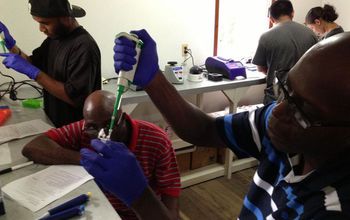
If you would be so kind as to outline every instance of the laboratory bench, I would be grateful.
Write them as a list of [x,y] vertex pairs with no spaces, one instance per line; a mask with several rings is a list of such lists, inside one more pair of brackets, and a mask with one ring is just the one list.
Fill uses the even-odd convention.
[[[90,201],[86,204],[84,215],[76,217],[72,219],[120,219],[119,216],[109,202],[94,180],[90,180],[62,197],[46,206],[42,209],[36,212],[33,212],[26,208],[20,205],[15,201],[5,195],[4,200],[6,214],[1,216],[0,215],[0,220],[12,220],[17,219],[19,220],[24,219],[26,220],[37,219],[44,214],[47,210],[56,206],[68,200],[81,194],[85,194],[90,191],[92,194]],[[5,97],[0,101],[0,105],[5,105],[11,107],[12,114],[10,118],[6,121],[4,125],[8,125],[35,119],[40,119],[49,124],[51,124],[44,112],[42,108],[35,109],[27,108],[23,108],[20,101],[13,101],[6,97]],[[21,151],[24,145],[34,138],[36,136],[30,136],[8,142],[12,161],[10,164],[0,165],[1,170],[5,168],[20,164],[29,160],[23,156],[22,157]],[[32,164],[32,165],[4,174],[0,175],[0,181],[1,187],[10,182],[37,172],[48,167],[48,166],[37,164]],[[30,88],[22,88],[17,92],[27,94],[30,98]]]

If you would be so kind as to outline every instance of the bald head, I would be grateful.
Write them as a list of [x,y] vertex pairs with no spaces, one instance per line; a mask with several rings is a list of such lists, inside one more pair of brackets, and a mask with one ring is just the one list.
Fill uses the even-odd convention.
[[349,112],[350,106],[350,33],[342,33],[324,40],[317,44],[308,51],[303,56],[290,72],[288,76],[291,86],[297,95],[315,107],[324,116],[335,119],[350,120]]
[[113,93],[106,91],[102,90],[98,90],[90,94],[86,99],[84,105],[84,117],[91,115],[96,115],[103,116],[107,115],[110,117],[113,112],[114,103],[116,98],[115,97]]

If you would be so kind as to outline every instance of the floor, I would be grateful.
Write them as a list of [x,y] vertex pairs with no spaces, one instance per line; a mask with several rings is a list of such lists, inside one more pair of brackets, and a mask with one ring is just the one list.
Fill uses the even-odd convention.
[[248,189],[253,176],[255,172],[255,168],[251,168],[233,174],[230,180],[224,177],[222,177],[199,184],[183,189],[180,199],[180,219],[185,220],[218,220],[237,219],[242,205],[243,199]]

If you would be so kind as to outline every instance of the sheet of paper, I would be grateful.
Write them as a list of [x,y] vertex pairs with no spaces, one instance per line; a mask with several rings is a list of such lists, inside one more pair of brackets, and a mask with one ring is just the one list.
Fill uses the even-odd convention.
[[10,152],[9,146],[6,142],[5,144],[1,144],[0,147],[0,165],[9,164],[12,162]]
[[36,212],[52,202],[78,187],[89,180],[93,179],[93,177],[87,173],[85,169],[81,166],[67,165],[55,165],[33,174],[14,181],[2,187],[2,191],[20,204],[34,212]]
[[0,144],[11,140],[25,137],[42,133],[53,127],[51,126],[40,119],[35,119],[37,120],[33,120],[5,126],[1,126],[0,129]]

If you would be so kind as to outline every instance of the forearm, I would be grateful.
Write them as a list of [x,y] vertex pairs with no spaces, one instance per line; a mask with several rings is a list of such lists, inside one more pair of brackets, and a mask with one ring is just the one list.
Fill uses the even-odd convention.
[[265,66],[257,66],[257,70],[260,72],[265,73],[263,74],[267,74],[267,72],[268,68]]
[[171,215],[172,219],[178,220],[179,218],[179,198],[163,194],[161,197],[161,200],[165,206],[166,206],[169,211],[170,215]]
[[43,72],[40,72],[36,79],[36,82],[40,84],[43,88],[51,94],[69,104],[73,106],[75,106],[75,104],[71,98],[69,97],[64,88],[64,84],[50,77],[50,76]]
[[135,201],[132,205],[131,207],[134,211],[138,217],[139,219],[146,220],[162,219],[163,220],[173,220],[172,215],[166,207],[157,197],[151,188],[148,186],[143,193],[140,198]]
[[219,138],[215,124],[215,119],[209,116],[195,106],[189,103],[184,99],[182,98],[173,85],[168,82],[162,73],[159,72],[155,77],[155,78],[145,89],[156,106],[172,127],[179,137],[191,143],[202,146],[224,146],[220,138]]
[[76,151],[64,148],[56,143],[56,142],[52,140],[45,135],[42,135],[35,138],[23,147],[22,154],[29,159],[37,163],[53,165],[51,164],[73,164],[80,165],[80,155],[78,151]]

